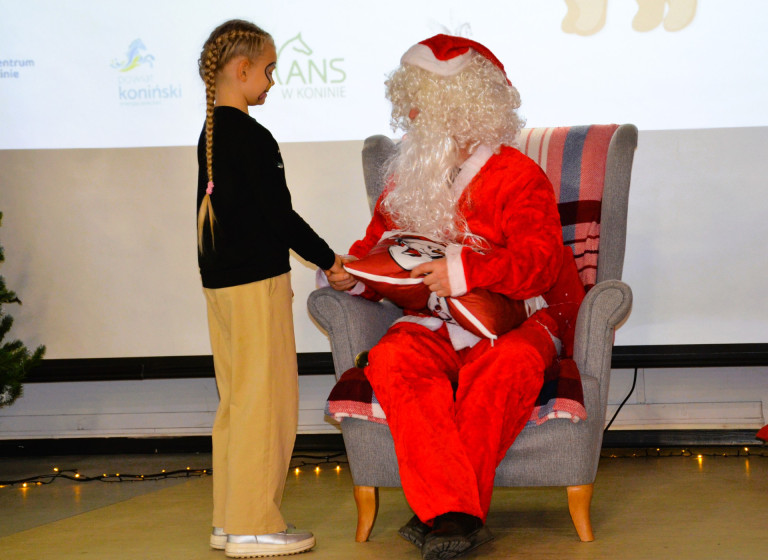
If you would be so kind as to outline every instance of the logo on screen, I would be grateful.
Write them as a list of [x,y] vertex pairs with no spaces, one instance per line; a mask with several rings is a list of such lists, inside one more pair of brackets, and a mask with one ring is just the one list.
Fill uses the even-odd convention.
[[298,34],[284,43],[277,51],[277,57],[278,61],[275,73],[277,83],[281,86],[280,90],[284,99],[309,100],[319,100],[346,97],[346,89],[344,85],[347,75],[344,69],[344,59],[337,57],[328,57],[318,54],[302,36],[302,32]]
[[128,72],[135,69],[140,66],[146,65],[153,66],[155,58],[152,54],[143,54],[147,49],[141,39],[135,39],[129,46],[124,58],[122,59],[114,59],[109,66],[121,72]]
[[133,106],[159,105],[162,103],[180,99],[182,95],[181,85],[177,83],[169,83],[162,78],[158,79],[155,75],[156,56],[147,52],[147,48],[141,39],[137,38],[130,43],[124,56],[112,60],[109,66],[118,72],[117,85],[117,94],[120,105]]

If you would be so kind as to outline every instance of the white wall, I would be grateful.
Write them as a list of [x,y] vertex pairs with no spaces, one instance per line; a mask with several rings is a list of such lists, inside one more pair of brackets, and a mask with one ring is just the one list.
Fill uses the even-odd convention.
[[[185,380],[161,380],[28,384],[24,395],[13,406],[0,410],[0,440],[94,437],[158,437],[210,435],[218,399],[214,379],[189,379]],[[757,430],[765,424],[764,410],[768,399],[768,368],[706,368],[694,370],[641,370],[635,391],[612,425],[611,430],[642,429],[706,429]],[[300,405],[298,433],[340,433],[337,424],[323,415],[324,403],[335,381],[332,375],[300,376]],[[615,370],[612,375],[608,414],[609,420],[631,387],[632,370]]]
[[[27,384],[24,389],[24,395],[9,408],[0,409],[0,440],[90,437],[157,437],[210,435],[218,400],[215,381],[211,379],[121,381]],[[333,385],[333,376],[300,376],[300,392],[299,433],[338,433],[336,425],[325,418],[323,412],[325,400]]]

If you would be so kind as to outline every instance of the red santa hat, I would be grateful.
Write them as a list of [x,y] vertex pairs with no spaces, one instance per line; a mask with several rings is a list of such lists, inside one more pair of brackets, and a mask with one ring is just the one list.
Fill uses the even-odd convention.
[[502,64],[488,48],[475,41],[461,37],[438,34],[413,46],[405,52],[401,59],[401,64],[408,64],[419,67],[433,73],[443,76],[451,76],[457,74],[469,64],[474,51],[487,59],[499,69],[510,84]]

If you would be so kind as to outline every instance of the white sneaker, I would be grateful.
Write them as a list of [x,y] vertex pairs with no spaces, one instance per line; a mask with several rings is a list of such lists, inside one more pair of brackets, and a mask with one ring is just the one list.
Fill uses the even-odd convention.
[[219,527],[213,527],[210,537],[210,548],[218,550],[224,550],[227,540],[227,535],[223,529]]
[[298,554],[309,550],[315,546],[315,537],[311,532],[296,529],[290,526],[284,531],[261,535],[228,535],[225,547],[225,553],[227,557],[240,558],[265,557]]

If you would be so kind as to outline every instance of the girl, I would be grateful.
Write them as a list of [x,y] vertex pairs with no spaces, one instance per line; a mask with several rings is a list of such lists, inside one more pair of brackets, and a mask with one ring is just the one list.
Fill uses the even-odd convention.
[[315,545],[313,534],[287,526],[279,511],[298,421],[298,386],[289,271],[289,248],[326,271],[326,275],[343,272],[340,259],[292,208],[278,145],[268,130],[248,115],[248,106],[265,104],[277,58],[272,36],[250,22],[232,19],[216,28],[205,43],[199,61],[200,74],[205,84],[207,104],[206,121],[198,144],[198,259],[207,306],[209,329],[220,401],[213,427],[213,530],[210,540],[212,548],[223,549],[229,557],[275,556],[306,551]]

